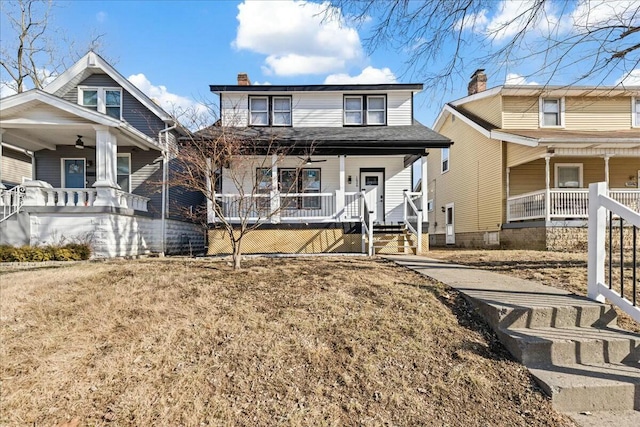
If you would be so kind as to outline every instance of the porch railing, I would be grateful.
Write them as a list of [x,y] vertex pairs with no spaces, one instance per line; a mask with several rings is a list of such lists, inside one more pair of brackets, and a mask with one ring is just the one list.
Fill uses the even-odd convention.
[[264,194],[241,195],[235,194],[221,194],[214,196],[220,212],[227,220],[234,221],[244,220],[256,221],[268,219],[295,220],[306,220],[310,219],[321,220],[331,219],[335,217],[335,193],[291,193],[276,195],[266,193]]
[[[532,220],[537,219],[555,220],[560,219],[585,219],[589,216],[588,212],[589,194],[588,189],[549,189],[549,197],[547,201],[547,190],[541,190],[510,197],[507,201],[507,222]],[[640,190],[622,189],[612,189],[608,196],[635,211],[640,213]]]
[[[25,184],[25,198],[29,206],[64,207],[94,207],[98,197],[98,190],[94,188],[54,188],[46,183],[41,182],[37,185],[30,186]],[[115,190],[115,203],[116,207],[132,209],[140,211],[147,212],[150,198],[134,194],[119,190]]]
[[16,186],[8,190],[0,190],[0,205],[2,208],[2,217],[0,217],[0,222],[4,221],[13,215],[19,212],[23,204],[25,193],[25,188],[22,186]]
[[416,193],[405,191],[404,194],[404,199],[403,220],[408,231],[413,234],[416,240],[417,253],[422,253],[422,230],[423,214],[422,210],[417,208],[415,201],[419,198],[421,198],[421,193]]
[[374,256],[373,233],[373,211],[371,211],[366,199],[364,196],[360,198],[361,211],[362,215],[361,217],[362,229],[362,252],[367,254],[370,256]]
[[345,202],[344,215],[345,219],[356,219],[360,218],[360,206],[359,199],[362,193],[356,192],[345,192]]
[[[595,183],[590,185],[589,192],[588,258],[588,287],[587,296],[591,299],[602,302],[609,300],[632,317],[635,321],[640,322],[640,308],[636,297],[638,282],[636,274],[638,266],[638,249],[637,236],[640,225],[640,213],[631,209],[610,197],[613,192],[607,192],[606,183]],[[611,236],[613,232],[612,215],[618,216],[620,223],[620,278],[618,288],[614,289],[612,277],[612,259],[614,255]],[[631,299],[625,295],[625,277],[624,273],[625,265],[625,246],[623,236],[625,220],[629,226],[632,233],[631,252],[631,292],[627,292]],[[605,279],[605,272],[607,216],[609,216],[609,238],[608,253],[609,257],[608,274],[608,284]]]

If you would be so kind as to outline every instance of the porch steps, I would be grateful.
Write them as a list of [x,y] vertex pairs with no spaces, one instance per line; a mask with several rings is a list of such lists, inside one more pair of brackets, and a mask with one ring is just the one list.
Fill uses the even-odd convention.
[[373,228],[373,240],[374,254],[416,254],[417,250],[417,245],[413,238],[407,231],[404,225],[376,224]]
[[[554,408],[560,411],[572,413],[608,413],[626,411],[625,420],[632,419],[632,425],[640,425],[640,335],[618,328],[615,310],[609,304],[601,304],[556,288],[529,281],[490,272],[418,257],[397,256],[390,259],[457,289],[466,298],[471,301],[495,332],[502,343],[518,361],[525,365],[541,388],[551,397]],[[628,425],[624,420],[618,426]]]

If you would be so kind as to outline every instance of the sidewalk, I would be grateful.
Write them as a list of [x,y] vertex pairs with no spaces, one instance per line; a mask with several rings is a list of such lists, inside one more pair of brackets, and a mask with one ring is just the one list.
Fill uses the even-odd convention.
[[562,290],[523,279],[419,256],[391,255],[385,258],[454,288],[471,301],[515,358],[526,366],[544,391],[551,397],[555,409],[568,413],[582,427],[613,425],[617,427],[640,426],[640,335],[616,328],[616,313],[611,307]]

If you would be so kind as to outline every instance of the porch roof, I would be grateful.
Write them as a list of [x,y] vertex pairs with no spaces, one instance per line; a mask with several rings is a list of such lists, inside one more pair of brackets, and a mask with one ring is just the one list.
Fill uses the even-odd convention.
[[315,155],[355,154],[368,155],[414,154],[424,154],[427,148],[446,148],[453,144],[451,140],[416,121],[412,125],[396,126],[323,127],[259,127],[225,128],[214,126],[205,129],[199,132],[199,136],[215,137],[230,132],[236,137],[249,141],[255,142],[257,146],[266,143],[275,143],[281,146],[292,148],[295,153],[308,153],[311,149]]

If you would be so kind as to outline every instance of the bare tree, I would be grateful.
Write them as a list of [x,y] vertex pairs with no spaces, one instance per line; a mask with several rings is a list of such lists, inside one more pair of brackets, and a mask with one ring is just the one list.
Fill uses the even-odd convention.
[[[207,205],[185,214],[207,226],[213,223],[214,227],[222,228],[231,246],[234,270],[239,270],[241,266],[243,237],[278,216],[291,203],[296,203],[295,197],[288,197],[287,194],[297,193],[294,184],[287,188],[281,188],[282,182],[274,187],[271,174],[272,169],[281,163],[285,156],[293,154],[296,147],[290,144],[281,144],[276,135],[264,134],[257,134],[255,130],[220,125],[218,120],[215,125],[207,127],[195,132],[185,131],[186,135],[170,154],[174,164],[168,182],[170,186],[179,186],[188,191],[197,191],[203,194]],[[194,124],[194,116],[192,111],[186,121],[183,113],[182,122],[192,128],[200,127]],[[296,176],[288,176],[293,181],[297,181],[300,168],[294,168]],[[226,188],[229,194],[222,194],[222,180]]]
[[640,65],[640,2],[636,0],[609,2],[605,0],[536,0],[499,2],[495,0],[386,0],[332,0],[326,10],[327,20],[340,11],[368,32],[363,42],[371,50],[386,45],[407,53],[407,71],[424,79],[426,89],[450,89],[456,76],[467,76],[475,68],[486,68],[512,70],[522,63],[535,64],[535,70],[525,77],[533,75],[549,84],[556,77],[573,84],[589,79],[599,84],[612,76],[627,76]]
[[57,75],[60,70],[66,68],[68,60],[76,60],[81,56],[85,54],[87,49],[98,50],[100,46],[102,35],[92,34],[86,49],[80,52],[75,41],[71,40],[61,31],[52,26],[53,9],[55,5],[52,0],[23,0],[7,1],[3,0],[1,9],[7,20],[15,37],[3,39],[0,48],[0,64],[9,77],[3,83],[8,85],[10,89],[18,93],[25,91],[30,86],[39,89],[46,85],[48,79]]

